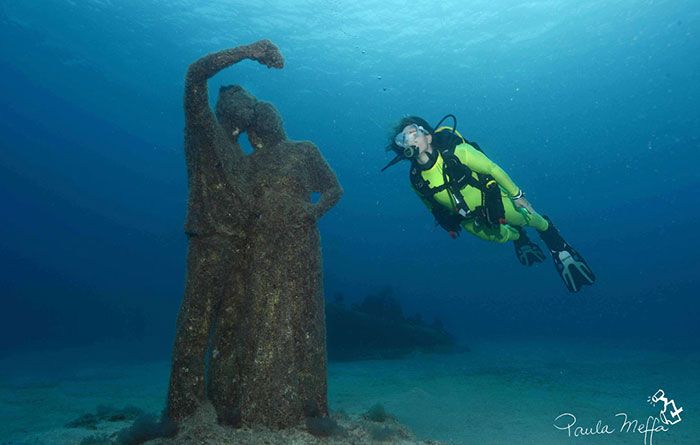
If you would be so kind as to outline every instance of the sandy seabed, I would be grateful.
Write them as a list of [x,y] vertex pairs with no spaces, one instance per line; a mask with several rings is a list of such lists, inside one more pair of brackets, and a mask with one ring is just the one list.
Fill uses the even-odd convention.
[[[395,430],[386,443],[428,443],[432,440],[447,444],[585,444],[636,445],[700,444],[700,351],[666,350],[637,344],[596,341],[535,339],[519,340],[475,340],[469,352],[450,355],[417,354],[405,359],[334,363],[329,366],[329,401],[333,416],[349,435],[345,439],[316,439],[301,428],[280,433],[244,430],[232,431],[201,421],[188,427],[192,436],[211,434],[201,443],[372,443],[366,431],[377,427],[360,416],[378,402],[397,420],[380,426]],[[101,421],[93,429],[65,427],[67,423],[103,405],[117,407],[134,406],[155,415],[163,409],[169,369],[169,362],[127,363],[95,359],[90,349],[5,357],[0,360],[0,444],[78,444],[87,436],[108,436],[129,425],[128,421]],[[653,405],[646,400],[659,389],[682,410],[679,422],[664,429],[649,419],[657,418],[664,404]]]

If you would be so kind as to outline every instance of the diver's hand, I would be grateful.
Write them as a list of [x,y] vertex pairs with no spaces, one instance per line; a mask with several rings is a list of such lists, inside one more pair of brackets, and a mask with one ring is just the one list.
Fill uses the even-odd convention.
[[527,199],[523,196],[520,197],[512,201],[517,210],[523,209],[530,213],[530,214],[534,214],[535,212],[534,208],[532,206]]

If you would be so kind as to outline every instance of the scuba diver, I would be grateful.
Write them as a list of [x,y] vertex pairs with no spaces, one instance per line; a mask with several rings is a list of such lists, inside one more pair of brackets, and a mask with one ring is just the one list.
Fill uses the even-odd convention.
[[[583,285],[592,285],[595,280],[594,274],[581,255],[564,240],[550,219],[537,213],[525,197],[524,193],[513,181],[506,172],[485,155],[477,143],[467,141],[457,130],[457,121],[453,115],[447,115],[434,127],[418,116],[403,117],[395,127],[386,150],[395,152],[396,156],[383,168],[381,172],[402,160],[411,160],[410,182],[413,189],[433,215],[437,223],[455,240],[462,229],[484,240],[503,243],[513,241],[517,260],[526,267],[544,261],[545,256],[540,247],[529,239],[525,231],[526,226],[535,228],[551,253],[556,269],[570,292],[578,292]],[[440,126],[449,117],[453,120],[452,127]]]

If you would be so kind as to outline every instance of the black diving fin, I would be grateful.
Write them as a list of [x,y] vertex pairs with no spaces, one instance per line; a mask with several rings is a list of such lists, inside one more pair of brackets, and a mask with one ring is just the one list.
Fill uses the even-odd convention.
[[516,256],[520,263],[525,266],[531,266],[537,263],[543,262],[545,258],[545,255],[539,246],[531,241],[528,237],[524,229],[520,227],[515,227],[520,234],[520,238],[513,242]]
[[548,230],[539,233],[541,238],[550,250],[557,271],[561,277],[568,290],[573,293],[577,292],[585,285],[592,285],[595,281],[595,276],[591,269],[581,255],[563,239],[558,231],[549,218],[545,217],[549,224]]

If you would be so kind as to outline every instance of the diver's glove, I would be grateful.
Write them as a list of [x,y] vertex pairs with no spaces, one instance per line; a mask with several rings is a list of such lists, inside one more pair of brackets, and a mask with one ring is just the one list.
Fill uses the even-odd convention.
[[456,239],[459,235],[462,228],[460,224],[462,217],[459,215],[453,213],[445,207],[438,206],[431,209],[431,211],[438,225],[448,232],[451,238]]

